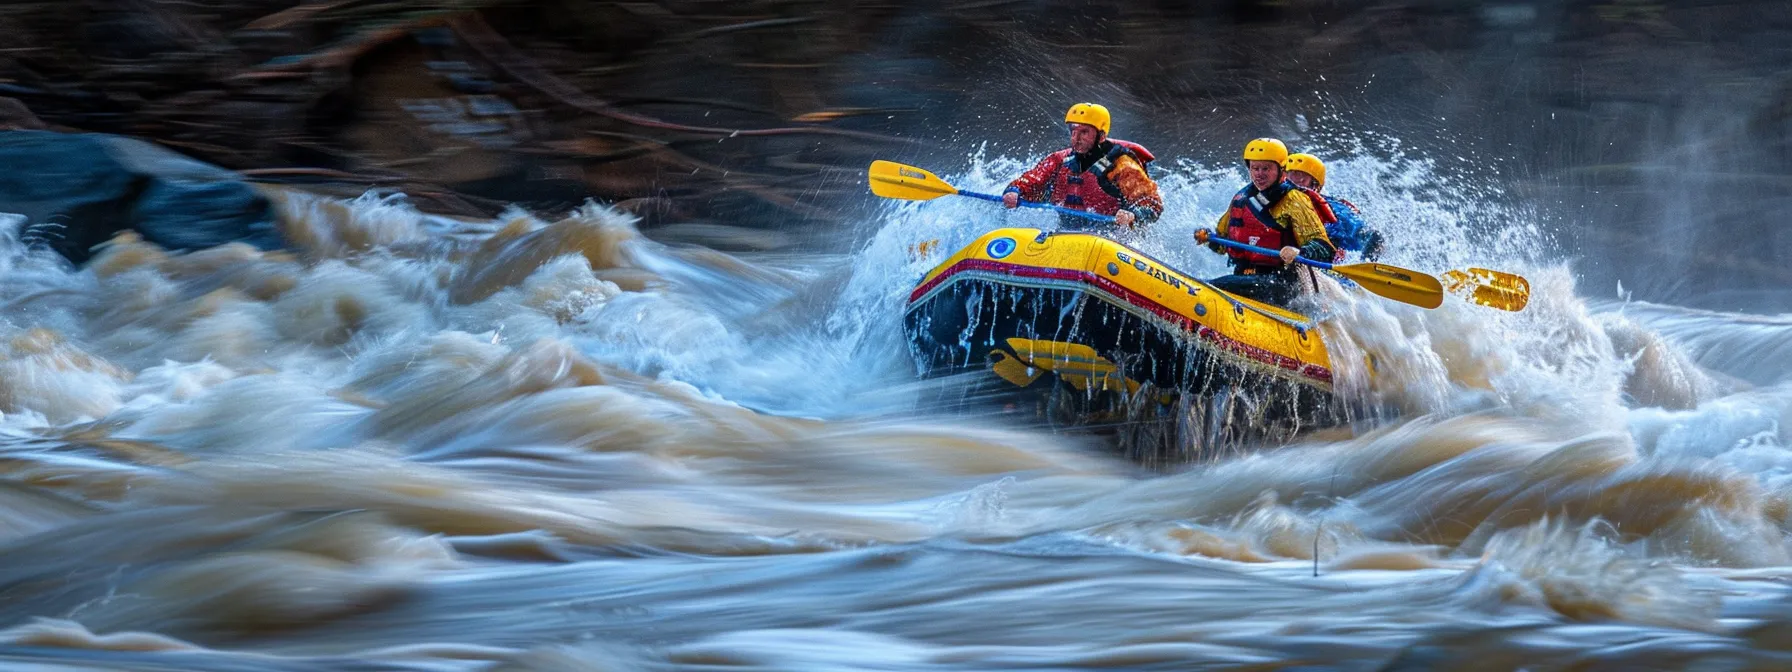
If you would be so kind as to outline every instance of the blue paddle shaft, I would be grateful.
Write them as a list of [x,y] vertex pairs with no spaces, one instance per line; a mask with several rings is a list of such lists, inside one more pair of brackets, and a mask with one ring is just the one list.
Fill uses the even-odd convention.
[[[1279,256],[1280,252],[1276,250],[1272,250],[1222,238],[1215,235],[1210,235],[1208,242],[1269,256]],[[1332,270],[1333,264],[1309,259],[1303,256],[1297,256],[1295,261],[1325,270]]]
[[[1115,223],[1114,217],[1105,215],[1066,208],[1050,204],[1022,200],[1018,204],[1023,207],[1054,210],[1062,214],[1080,217],[1106,223]],[[965,191],[958,191],[958,195],[971,197],[996,202],[1003,202],[1003,198],[999,196]]]

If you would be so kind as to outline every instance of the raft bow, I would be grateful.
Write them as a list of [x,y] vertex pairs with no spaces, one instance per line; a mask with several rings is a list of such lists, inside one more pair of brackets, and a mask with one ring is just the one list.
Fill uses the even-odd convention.
[[1017,391],[1036,392],[1048,406],[1063,406],[1063,397],[1071,396],[1078,424],[1172,421],[1183,429],[1175,440],[1160,438],[1150,452],[1202,450],[1217,440],[1216,427],[1237,436],[1264,437],[1283,429],[1335,424],[1343,420],[1333,390],[1333,371],[1329,353],[1313,322],[1300,314],[1221,291],[1135,249],[1095,234],[1054,233],[1028,228],[1004,228],[988,232],[929,271],[910,294],[903,324],[920,373],[929,377],[985,369]]

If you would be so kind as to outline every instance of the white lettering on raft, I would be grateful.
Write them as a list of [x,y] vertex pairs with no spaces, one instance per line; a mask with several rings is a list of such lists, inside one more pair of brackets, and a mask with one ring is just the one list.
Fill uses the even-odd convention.
[[1117,252],[1116,255],[1120,262],[1132,266],[1137,270],[1166,284],[1176,289],[1185,291],[1191,296],[1197,296],[1201,288],[1191,283],[1185,283],[1180,279],[1169,274],[1166,270],[1158,268],[1139,259],[1134,259],[1124,252]]

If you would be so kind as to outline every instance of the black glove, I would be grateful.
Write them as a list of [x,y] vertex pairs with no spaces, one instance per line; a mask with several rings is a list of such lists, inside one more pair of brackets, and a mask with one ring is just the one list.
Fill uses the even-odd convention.
[[1364,257],[1370,261],[1377,261],[1384,251],[1385,241],[1381,233],[1376,230],[1370,230],[1364,233],[1365,240],[1364,251]]

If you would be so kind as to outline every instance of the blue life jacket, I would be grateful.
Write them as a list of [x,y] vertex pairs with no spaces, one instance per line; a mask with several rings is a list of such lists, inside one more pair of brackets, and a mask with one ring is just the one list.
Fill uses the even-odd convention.
[[1341,198],[1325,195],[1324,197],[1333,210],[1337,221],[1326,226],[1327,236],[1339,251],[1361,252],[1366,242],[1366,226],[1356,206]]

